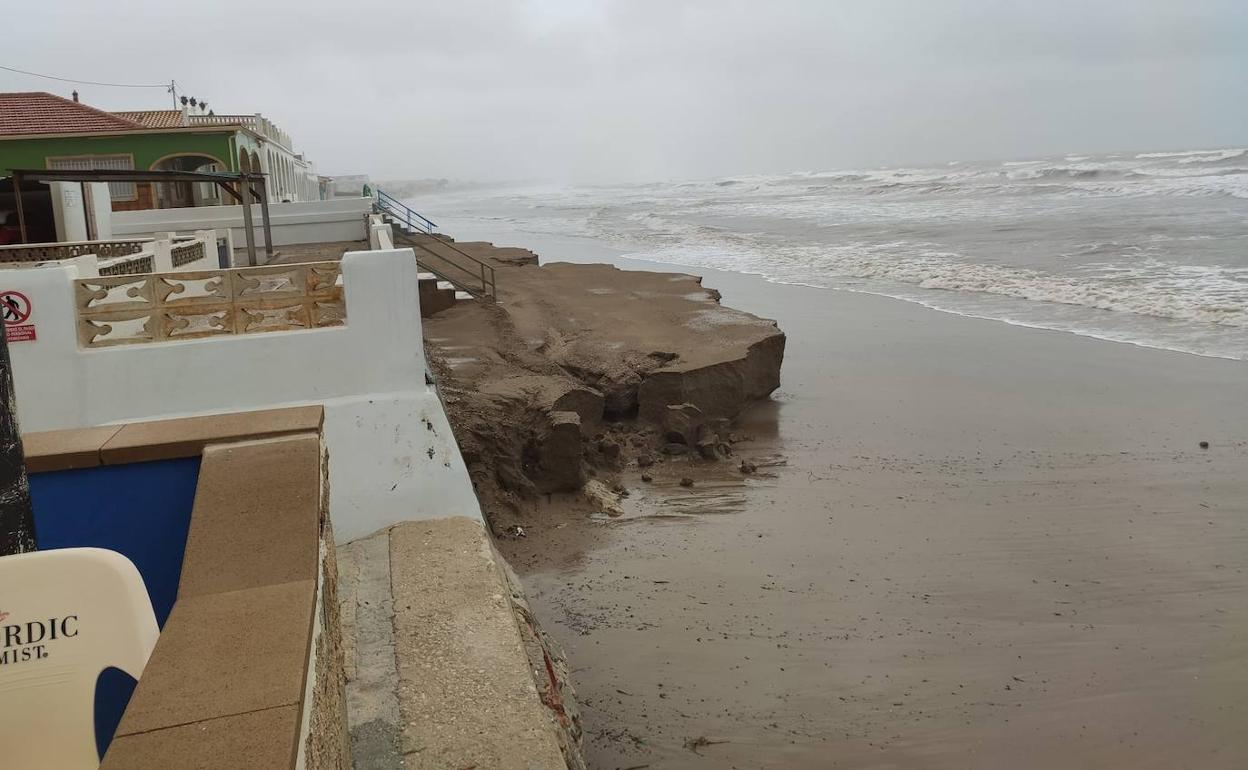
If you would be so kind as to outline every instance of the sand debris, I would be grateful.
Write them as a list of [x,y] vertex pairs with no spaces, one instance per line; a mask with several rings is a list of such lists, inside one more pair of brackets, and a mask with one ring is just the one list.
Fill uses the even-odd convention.
[[584,496],[602,512],[612,517],[618,517],[623,515],[624,511],[620,504],[620,496],[601,481],[595,479],[586,482],[582,489]]

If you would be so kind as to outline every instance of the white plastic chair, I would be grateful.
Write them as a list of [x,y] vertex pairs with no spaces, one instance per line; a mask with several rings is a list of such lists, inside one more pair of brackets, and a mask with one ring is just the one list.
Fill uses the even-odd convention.
[[93,548],[67,548],[0,557],[0,767],[26,770],[99,768],[94,723],[94,696],[97,677],[107,666],[117,667],[138,680],[160,633],[142,577],[131,561],[115,551]]

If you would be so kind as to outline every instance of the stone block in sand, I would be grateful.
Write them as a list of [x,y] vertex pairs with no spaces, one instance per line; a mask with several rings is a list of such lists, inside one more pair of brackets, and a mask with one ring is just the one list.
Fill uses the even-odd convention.
[[581,421],[576,412],[551,412],[548,416],[549,424],[539,439],[538,467],[532,476],[540,491],[565,491],[579,489],[585,481],[581,460],[583,452],[583,439]]
[[638,387],[639,416],[652,421],[661,421],[667,409],[673,405],[689,404],[698,407],[706,417],[734,417],[750,402],[766,397],[778,387],[780,368],[783,357],[785,337],[777,328],[776,334],[764,337],[747,346],[743,351],[738,348],[726,349],[717,356],[710,354],[688,363],[678,363],[647,373]]
[[659,416],[658,421],[663,432],[663,436],[666,442],[683,444],[687,446],[694,446],[701,438],[706,422],[705,413],[698,407],[689,403],[668,405],[657,411]]

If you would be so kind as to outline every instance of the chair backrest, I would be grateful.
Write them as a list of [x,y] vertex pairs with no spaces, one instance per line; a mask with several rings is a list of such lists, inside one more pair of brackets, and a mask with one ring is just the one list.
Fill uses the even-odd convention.
[[0,557],[0,766],[7,768],[98,768],[99,762],[94,729],[94,697],[97,678],[106,667],[117,667],[138,680],[160,632],[140,573],[126,557],[113,551],[93,548],[67,548]]

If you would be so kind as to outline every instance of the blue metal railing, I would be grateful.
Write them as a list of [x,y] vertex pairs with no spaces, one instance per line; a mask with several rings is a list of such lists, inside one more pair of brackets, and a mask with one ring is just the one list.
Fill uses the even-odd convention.
[[430,234],[434,233],[437,227],[435,223],[380,189],[376,189],[376,198],[375,207],[379,213],[386,213],[410,229]]
[[418,249],[417,260],[421,267],[441,279],[474,296],[493,300],[497,298],[494,265],[469,254],[454,244],[453,239],[435,235],[436,224],[380,189],[375,189],[374,212],[386,217],[399,226],[393,230],[396,241]]

